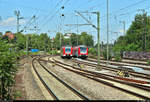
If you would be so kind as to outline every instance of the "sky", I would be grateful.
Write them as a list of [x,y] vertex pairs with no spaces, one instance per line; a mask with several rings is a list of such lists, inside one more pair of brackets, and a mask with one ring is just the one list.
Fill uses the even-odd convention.
[[[47,33],[51,38],[55,36],[57,31],[65,33],[77,33],[77,27],[76,25],[68,26],[65,25],[69,24],[81,24],[88,24],[82,17],[75,12],[75,11],[82,12],[88,12],[90,13],[80,13],[85,17],[93,24],[97,26],[97,15],[90,12],[100,12],[100,42],[102,42],[102,40],[105,44],[107,41],[107,0],[0,0],[0,32],[3,32],[3,35],[8,30],[13,32],[14,34],[16,31],[16,25],[17,17],[14,12],[16,11],[20,11],[20,13],[19,17],[24,19],[20,19],[19,24],[20,24],[19,29],[20,30],[24,29],[25,25],[27,28],[25,33],[25,31],[22,33],[26,34],[31,33],[36,33],[38,34],[43,33]],[[136,14],[143,12],[139,9],[144,9],[150,16],[150,0],[108,0],[108,12],[109,16],[108,21],[109,37],[109,43],[113,43],[118,37],[123,35],[123,25],[122,21],[125,21],[125,27],[127,31],[129,28]],[[83,26],[78,26],[78,30],[79,34],[84,31],[87,32],[93,36],[95,43],[97,42],[97,30],[90,25],[85,25]],[[38,30],[33,30],[36,25],[37,29]],[[35,15],[35,19],[31,19],[34,17]],[[64,14],[64,16],[60,15]],[[64,7],[64,9],[61,8]],[[117,33],[114,32],[119,32]]]

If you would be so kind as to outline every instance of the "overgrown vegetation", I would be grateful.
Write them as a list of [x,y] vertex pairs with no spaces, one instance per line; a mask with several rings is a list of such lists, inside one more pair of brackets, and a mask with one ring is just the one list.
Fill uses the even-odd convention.
[[88,52],[88,56],[91,58],[97,58],[97,52],[95,48],[89,48]]
[[[54,38],[54,39],[53,43],[52,40],[48,35],[47,33],[35,34],[29,34],[25,35],[21,33],[19,33],[15,34],[16,39],[12,40],[11,43],[15,46],[17,50],[26,50],[26,45],[27,37],[29,37],[29,50],[33,48],[34,49],[39,49],[41,51],[46,51],[48,52],[52,50],[52,48],[56,48],[54,49],[58,50],[60,49],[60,33],[61,35],[61,45],[63,46],[67,45],[76,46],[77,44],[77,36],[78,38],[78,44],[81,45],[85,45],[93,47],[94,42],[92,37],[91,35],[86,33],[87,32],[82,32],[81,34],[77,34],[73,33],[71,34],[70,38],[65,38],[66,34],[62,35],[64,34],[58,32]],[[8,39],[7,37],[4,39]]]
[[59,54],[57,50],[54,50],[52,51],[47,52],[52,55],[59,55],[60,53]]
[[[0,74],[0,99],[5,100],[10,100],[12,97],[12,88],[15,83],[14,78],[15,75],[17,71],[16,62],[16,60],[20,58],[21,56],[26,55],[26,42],[28,37],[29,39],[29,50],[33,48],[34,49],[38,49],[41,51],[39,52],[29,52],[29,55],[36,55],[40,53],[46,51],[47,53],[56,55],[61,54],[57,52],[60,48],[60,34],[62,33],[57,33],[54,39],[54,41],[52,44],[52,39],[50,39],[46,33],[43,33],[39,35],[37,34],[29,34],[25,35],[21,33],[16,33],[14,39],[11,39],[7,36],[0,35]],[[79,43],[81,45],[93,46],[94,40],[93,42],[92,36],[86,33],[87,32],[82,32],[81,35],[73,33],[69,39],[65,39],[64,35],[62,35],[62,46],[65,45],[69,45],[76,46],[77,44],[77,43],[76,39],[78,35]],[[14,93],[15,97],[19,94],[18,93]],[[6,33],[11,33],[11,31],[6,31]],[[54,49],[56,50],[51,50]]]
[[17,45],[15,41],[16,40],[10,40],[6,37],[4,38],[3,39],[1,35],[0,42],[0,99],[5,100],[11,100],[13,97],[12,86],[13,88],[15,84],[15,80],[14,78],[16,74],[17,70],[17,59],[20,59],[21,56],[25,55],[25,52],[23,50],[19,50]]
[[[107,50],[103,51],[103,55],[104,59],[107,59],[107,51],[105,51]],[[112,58],[111,54],[109,52],[108,54],[108,59],[111,60]]]
[[95,48],[89,48],[88,52],[90,52],[88,53],[96,56],[97,54],[97,52]]
[[115,61],[119,61],[118,62],[122,60],[121,56],[120,55],[116,55],[115,57]]
[[10,100],[11,98],[11,91],[13,90],[11,90],[14,84],[14,77],[17,70],[15,63],[17,57],[15,53],[11,51],[10,50],[11,46],[10,48],[10,44],[6,43],[6,41],[0,41],[0,46],[1,44],[0,51],[0,98],[3,100]]
[[149,42],[150,38],[150,16],[148,16],[146,12],[142,14],[136,14],[135,18],[128,30],[127,29],[126,35],[122,36],[119,37],[115,43],[114,49],[113,47],[114,52],[119,51],[117,52],[130,51],[150,51],[150,40]]
[[150,58],[147,62],[148,65],[150,65]]
[[[39,49],[39,50],[44,52],[45,51],[49,53],[50,54],[59,54],[58,51],[60,48],[60,33],[61,35],[61,39],[62,43],[61,44],[62,46],[67,45],[77,46],[77,38],[78,40],[78,45],[85,45],[89,47],[89,56],[96,57],[97,57],[97,43],[94,48],[94,41],[91,35],[86,32],[81,32],[83,33],[79,34],[72,33],[69,39],[64,37],[68,34],[63,34],[58,32],[55,37],[53,41],[52,40],[47,34],[48,33],[36,34],[28,34],[16,33],[15,35],[15,39],[10,40],[7,36],[3,37],[3,36],[0,32],[0,98],[3,100],[7,100],[11,99],[11,89],[14,84],[14,77],[17,70],[16,63],[15,61],[21,57],[19,56],[25,55],[27,37],[29,37],[29,50],[33,48],[34,49]],[[122,59],[122,55],[123,51],[150,51],[150,16],[148,16],[146,12],[145,13],[136,15],[134,20],[124,36],[120,36],[115,43],[111,45],[111,43],[109,46],[113,47],[113,52],[115,52],[115,61],[121,61]],[[103,51],[101,54],[103,54],[104,59],[107,59],[107,51],[103,49],[106,49],[106,44],[102,43],[102,47]],[[33,53],[29,52],[29,54],[36,55],[40,53]],[[110,53],[109,54],[109,60],[113,58],[112,57]],[[146,62],[150,65],[150,59]],[[54,50],[52,52],[52,49],[56,49]],[[7,31],[5,32],[9,32],[11,31]],[[21,93],[17,93],[15,94],[19,94]]]

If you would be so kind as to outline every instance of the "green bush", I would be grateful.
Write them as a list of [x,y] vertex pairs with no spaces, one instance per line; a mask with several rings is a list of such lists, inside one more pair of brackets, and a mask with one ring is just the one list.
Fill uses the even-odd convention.
[[22,94],[21,92],[17,90],[17,92],[16,90],[13,94],[14,99],[16,100],[17,98],[21,98]]
[[97,51],[93,48],[89,48],[88,53],[92,55],[97,55]]
[[147,62],[148,65],[150,65],[150,58]]
[[39,52],[29,52],[30,55],[39,55]]
[[14,77],[17,70],[16,64],[15,63],[17,56],[15,52],[11,51],[10,50],[10,45],[4,42],[5,41],[0,41],[0,46],[1,44],[0,51],[0,83],[1,81],[0,86],[0,96],[1,96],[0,98],[3,100],[9,100],[11,97],[11,93],[10,93],[15,81],[14,82]]
[[121,61],[122,59],[120,55],[116,55],[115,57],[115,61]]
[[[103,53],[104,60],[105,59],[107,59],[107,53],[106,49]],[[111,60],[112,58],[111,54],[109,52],[108,57],[108,59]]]
[[57,50],[54,50],[52,51],[47,52],[52,55],[52,54],[55,55],[59,55],[60,53],[59,54]]

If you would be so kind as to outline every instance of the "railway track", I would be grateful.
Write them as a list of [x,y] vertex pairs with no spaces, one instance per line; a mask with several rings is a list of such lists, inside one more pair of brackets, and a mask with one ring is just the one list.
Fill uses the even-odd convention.
[[[128,71],[130,72],[130,76],[131,74],[132,76],[146,79],[150,80],[150,75],[148,74],[146,74],[138,72]],[[76,60],[72,60],[73,62],[83,64],[94,67],[98,66],[97,65],[97,64],[85,62],[80,60],[81,61]],[[101,65],[100,65],[103,69],[112,71],[116,72],[120,70],[120,69],[109,67],[111,66]]]
[[57,96],[56,96],[45,82],[40,75],[36,69],[36,68],[34,64],[35,57],[32,61],[32,66],[34,70],[41,82],[44,86],[48,92],[53,98],[54,100],[58,100]]
[[[70,99],[77,100],[75,99],[80,100],[88,100],[88,99],[87,97],[83,95],[75,89],[70,86],[58,77],[53,73],[51,72],[45,67],[40,63],[39,58],[38,58],[35,57],[32,61],[32,64],[33,68],[41,82],[49,93],[50,95],[51,96],[52,96],[54,100],[67,100],[69,99],[72,100]],[[61,86],[66,94],[63,95],[67,96],[65,95],[71,95],[67,97],[63,97],[63,96],[59,94],[59,90],[63,90],[61,89],[54,89],[53,85],[51,83],[51,86],[49,85],[50,83],[47,83],[49,82],[44,80],[46,79],[45,76],[40,74],[39,72],[41,72],[41,68],[46,73],[48,73],[46,74],[50,76],[46,76],[50,78],[50,77],[52,78],[53,76],[53,80],[56,80],[52,82],[56,83],[55,84],[57,83],[56,87],[57,85],[61,85],[57,87],[60,87]],[[38,71],[34,64],[35,62],[36,61],[37,61],[41,67],[40,71]],[[44,56],[40,57],[41,58],[46,56]]]
[[[146,99],[150,99],[150,94],[149,96],[150,92],[149,94],[150,90],[150,87],[148,86],[146,86],[138,84],[131,83],[115,80],[117,79],[111,78],[113,76],[110,76],[100,73],[90,71],[82,69],[80,69],[74,66],[67,64],[65,64],[61,62],[54,59],[52,60],[54,61],[50,61],[42,60],[40,61],[45,61],[51,63],[55,62],[55,64],[65,69],[81,75],[85,77],[87,77],[98,82],[100,82],[110,86],[114,88],[116,88],[123,91],[127,92],[136,96]],[[131,89],[125,89],[122,87],[120,87],[117,85],[118,83],[124,85],[122,86],[127,85],[129,88],[129,86],[133,88],[133,89],[129,90]],[[135,88],[136,88],[135,90],[137,91],[133,91],[134,89]],[[144,94],[140,94],[142,93],[146,93]],[[139,92],[141,93],[137,93],[138,92]],[[71,68],[68,68],[69,67]]]
[[[113,60],[111,60],[110,59],[109,64],[113,65],[122,66],[128,65],[126,66],[131,66],[134,67],[132,66],[143,68],[141,69],[146,70],[150,71],[150,66],[146,63],[141,63],[134,61],[135,62],[131,61],[133,62],[129,61],[125,61],[117,62]],[[92,58],[88,59],[85,60],[89,61],[96,62],[98,61],[95,59],[90,59]],[[107,64],[106,63],[108,62],[106,60],[102,59],[101,58],[101,63]]]
[[[142,60],[132,59],[121,59],[123,60],[117,62],[120,62],[133,64],[148,65],[146,60]],[[87,59],[96,60],[98,59],[95,58],[90,58],[90,57]],[[100,59],[106,61],[106,58],[105,60],[102,56]],[[116,62],[114,59],[112,59],[109,61]]]
[[[119,77],[111,75],[104,74],[102,73],[92,72],[94,74],[106,75],[117,79],[124,80]],[[139,81],[136,80],[137,83],[144,84],[150,84],[150,82],[138,80]],[[61,61],[54,60],[59,63],[63,64],[65,63],[59,62]],[[66,64],[68,66],[72,67],[72,65]],[[124,81],[128,81],[127,79],[129,78],[123,78],[126,80]],[[135,80],[128,80],[130,81],[134,81]],[[87,71],[89,72],[91,73],[91,71]],[[86,71],[88,70],[84,70]]]

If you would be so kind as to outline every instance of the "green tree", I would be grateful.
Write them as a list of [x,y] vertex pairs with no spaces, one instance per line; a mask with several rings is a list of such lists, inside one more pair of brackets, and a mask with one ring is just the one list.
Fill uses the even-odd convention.
[[94,43],[93,39],[91,35],[87,34],[87,32],[82,32],[79,38],[79,44],[82,45],[91,46],[91,48],[94,44]]
[[149,46],[150,42],[150,16],[147,15],[147,13],[142,13],[144,14],[137,14],[136,13],[135,18],[131,25],[127,31],[126,35],[124,36],[120,36],[115,43],[115,45],[113,49],[114,49],[114,51],[122,52],[123,51],[150,51],[150,44]]
[[54,40],[54,44],[56,49],[60,49],[60,34],[61,34],[61,38],[63,38],[63,36],[60,32],[57,32]]
[[0,51],[0,98],[3,100],[10,100],[11,96],[10,96],[11,94],[11,90],[14,83],[14,76],[16,71],[17,71],[15,66],[15,62],[13,61],[17,60],[15,58],[15,53],[11,52],[10,51],[10,45],[8,44],[4,41],[0,41],[0,46],[1,44]]
[[16,45],[18,49],[18,50],[22,50],[25,49],[26,45],[26,39],[25,35],[24,35],[20,33],[16,33],[15,35],[16,39]]
[[70,39],[71,39],[71,43],[74,47],[75,46],[77,45],[77,34],[73,33],[72,32]]

